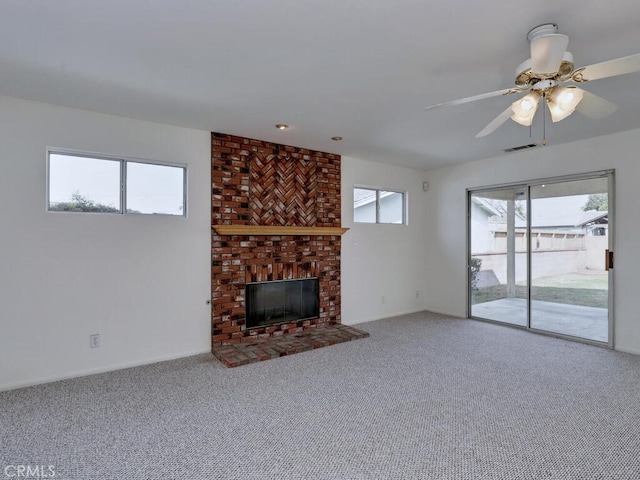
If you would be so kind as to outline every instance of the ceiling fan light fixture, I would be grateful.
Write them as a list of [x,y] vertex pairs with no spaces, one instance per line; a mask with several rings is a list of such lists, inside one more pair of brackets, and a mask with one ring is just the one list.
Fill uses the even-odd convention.
[[511,109],[513,113],[511,119],[524,126],[529,126],[531,125],[538,106],[540,101],[540,95],[537,91],[533,91],[520,99],[512,103]]
[[[567,82],[579,83],[640,72],[640,53],[610,60],[574,69],[574,59],[572,54],[566,50],[569,38],[565,35],[558,33],[558,26],[552,22],[532,28],[527,35],[530,46],[530,57],[518,66],[515,73],[515,88],[509,88],[444,102],[429,106],[424,110],[460,105],[505,95],[528,93],[508,107],[476,134],[475,138],[481,138],[492,133],[510,118],[522,125],[530,127],[541,100],[549,106],[552,121],[557,122],[569,116],[576,110],[592,119],[600,119],[612,114],[616,109],[616,105],[588,91],[574,86],[561,87],[557,85]],[[543,136],[544,135],[546,112],[542,117]],[[542,144],[547,144],[544,138]]]
[[584,92],[580,89],[573,87],[556,87],[547,93],[546,97],[549,108],[549,110],[553,123],[558,122],[566,118],[572,114],[582,99]]

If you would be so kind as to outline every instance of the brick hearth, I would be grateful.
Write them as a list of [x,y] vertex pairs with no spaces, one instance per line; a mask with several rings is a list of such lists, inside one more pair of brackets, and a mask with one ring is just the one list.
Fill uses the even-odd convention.
[[[340,267],[341,237],[336,235],[222,235],[212,229],[212,349],[222,346],[251,342],[261,339],[296,334],[341,323],[340,302]],[[304,227],[341,227],[340,172],[340,155],[331,154],[212,132],[212,227],[219,225],[237,225]],[[245,284],[251,282],[310,278],[319,278],[319,317],[301,321],[247,329],[245,323]]]
[[212,347],[212,353],[228,367],[235,367],[247,364],[281,357],[354,340],[369,337],[368,333],[349,326],[338,324],[322,328],[318,328],[299,333],[267,338],[257,339],[250,342],[237,343],[229,345],[217,345]]

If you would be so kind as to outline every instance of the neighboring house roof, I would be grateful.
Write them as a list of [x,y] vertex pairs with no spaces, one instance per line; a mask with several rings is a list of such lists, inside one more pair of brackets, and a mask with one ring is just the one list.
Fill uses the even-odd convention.
[[375,202],[376,198],[376,190],[373,190],[357,188],[358,189],[354,189],[354,208],[358,208],[374,202]]
[[471,197],[471,201],[490,215],[487,216],[501,216],[502,212],[493,205],[490,200],[472,195]]
[[[376,190],[371,189],[356,188],[354,191],[354,208],[362,207],[368,204],[374,203],[376,200]],[[392,191],[380,191],[380,200],[400,192]]]
[[586,226],[590,224],[608,224],[608,211],[589,211],[584,213],[585,217],[581,223],[577,224],[577,226]]

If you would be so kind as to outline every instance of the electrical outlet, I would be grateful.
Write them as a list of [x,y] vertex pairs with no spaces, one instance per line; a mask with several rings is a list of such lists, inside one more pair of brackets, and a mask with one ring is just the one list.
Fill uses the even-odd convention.
[[385,298],[386,297],[382,296],[380,298],[380,303],[383,304],[385,303]]
[[420,294],[419,290],[416,290],[415,294],[415,298],[417,299],[420,298]]
[[98,348],[100,345],[100,335],[98,334],[93,334],[89,336],[90,340],[90,347],[93,348]]

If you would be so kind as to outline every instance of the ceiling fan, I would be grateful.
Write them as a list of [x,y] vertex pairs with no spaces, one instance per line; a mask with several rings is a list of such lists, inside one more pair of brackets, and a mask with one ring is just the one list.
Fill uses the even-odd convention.
[[573,85],[562,85],[570,82],[581,83],[640,71],[640,54],[632,55],[574,69],[573,55],[566,50],[568,43],[568,36],[557,33],[558,27],[555,23],[539,25],[528,32],[527,37],[530,44],[531,57],[516,67],[515,87],[482,94],[429,106],[425,110],[462,104],[504,95],[529,92],[514,102],[477,134],[476,138],[483,137],[493,132],[510,118],[521,125],[530,126],[540,103],[547,104],[553,122],[558,122],[569,116],[576,110],[593,119],[603,118],[613,113],[618,106],[605,99]]

